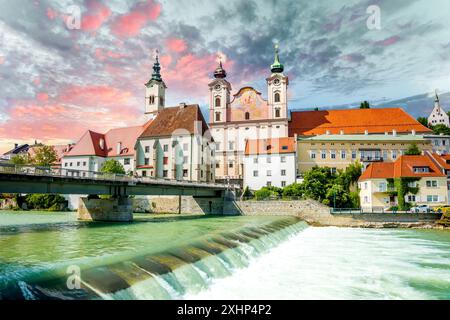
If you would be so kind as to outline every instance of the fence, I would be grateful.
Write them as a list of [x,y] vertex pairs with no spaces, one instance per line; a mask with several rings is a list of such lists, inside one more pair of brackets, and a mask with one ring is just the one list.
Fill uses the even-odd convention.
[[75,179],[83,179],[107,181],[128,182],[131,184],[142,183],[162,183],[170,185],[180,185],[205,186],[230,189],[240,188],[230,184],[227,185],[209,182],[204,182],[185,180],[166,179],[154,177],[139,177],[122,174],[107,173],[101,172],[68,169],[57,167],[57,168],[33,166],[29,165],[17,165],[5,163],[0,163],[0,174],[15,174],[35,176],[64,177]]
[[340,214],[344,215],[363,214],[408,214],[415,213],[434,214],[439,215],[442,213],[440,212],[436,212],[430,209],[429,209],[425,212],[418,212],[411,210],[402,211],[398,210],[388,210],[382,207],[376,207],[371,209],[355,208],[330,208],[330,213],[334,215],[338,215]]

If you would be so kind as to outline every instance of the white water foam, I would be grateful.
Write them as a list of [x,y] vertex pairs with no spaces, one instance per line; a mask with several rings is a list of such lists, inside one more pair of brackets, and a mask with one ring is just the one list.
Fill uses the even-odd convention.
[[[189,299],[399,299],[419,299],[450,298],[447,294],[450,290],[450,268],[423,267],[423,262],[430,262],[450,266],[449,247],[429,240],[402,236],[402,230],[377,230],[334,228],[318,228],[310,227],[261,256],[253,258],[247,268],[235,270],[232,276],[221,279],[214,279],[208,289],[195,293],[188,293],[182,298]],[[243,248],[249,256],[253,256],[250,248]],[[435,295],[435,292],[441,292],[440,296]]]

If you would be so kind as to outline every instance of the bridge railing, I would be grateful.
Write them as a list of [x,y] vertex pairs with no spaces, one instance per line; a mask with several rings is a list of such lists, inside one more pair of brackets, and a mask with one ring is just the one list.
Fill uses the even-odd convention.
[[233,185],[227,185],[209,182],[204,182],[185,180],[177,180],[165,178],[149,177],[139,177],[122,174],[107,173],[101,172],[70,169],[55,167],[43,167],[28,165],[18,165],[6,163],[0,163],[0,174],[3,173],[35,176],[66,177],[76,179],[84,179],[108,181],[127,182],[131,184],[142,183],[162,183],[170,185],[180,185],[205,186],[222,188],[226,187],[231,188],[237,188]]

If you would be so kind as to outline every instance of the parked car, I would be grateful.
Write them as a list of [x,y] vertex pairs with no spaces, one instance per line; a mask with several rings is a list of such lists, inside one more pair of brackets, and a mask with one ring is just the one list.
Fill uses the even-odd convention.
[[427,205],[418,205],[413,207],[409,210],[413,213],[426,213],[431,211],[430,207]]

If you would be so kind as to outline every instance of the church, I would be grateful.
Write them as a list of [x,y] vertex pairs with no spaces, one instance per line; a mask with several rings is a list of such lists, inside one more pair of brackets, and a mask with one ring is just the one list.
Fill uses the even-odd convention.
[[232,85],[226,80],[227,74],[220,61],[214,73],[214,78],[209,85],[209,109],[210,113],[209,122],[211,133],[216,143],[216,181],[242,184],[244,169],[244,154],[246,143],[249,139],[270,139],[288,136],[288,117],[287,90],[289,83],[289,79],[284,73],[284,67],[279,58],[278,46],[276,46],[274,61],[266,78],[267,88],[267,99],[263,98],[262,93],[249,86],[241,88],[234,94],[232,94]]

